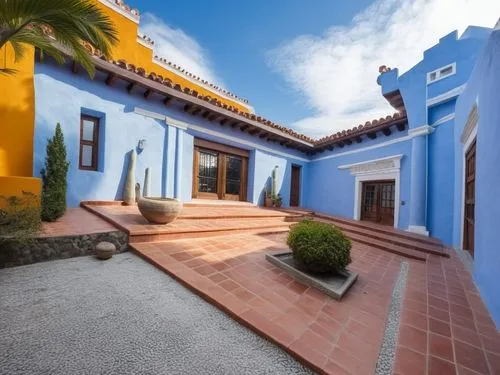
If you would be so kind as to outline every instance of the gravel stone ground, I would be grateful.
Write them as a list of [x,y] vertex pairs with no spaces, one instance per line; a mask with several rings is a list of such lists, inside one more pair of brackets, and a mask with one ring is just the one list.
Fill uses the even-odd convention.
[[112,259],[103,262],[89,256],[0,270],[0,374],[220,374],[311,374],[311,370],[305,368],[282,350],[239,324],[219,310],[189,291],[165,274],[131,253],[116,254]]
[[403,261],[394,287],[383,339],[375,373],[375,375],[389,375],[393,373],[393,369],[396,353],[397,341],[400,323],[401,308],[403,300],[404,291],[406,286],[408,271],[408,262]]

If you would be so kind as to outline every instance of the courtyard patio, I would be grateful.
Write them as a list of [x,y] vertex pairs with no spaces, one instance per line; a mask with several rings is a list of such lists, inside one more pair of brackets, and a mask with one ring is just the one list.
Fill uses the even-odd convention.
[[[100,223],[104,229],[116,228],[128,234],[131,250],[246,327],[273,343],[316,372],[331,374],[386,374],[391,367],[394,374],[497,374],[500,370],[500,336],[484,305],[468,272],[455,252],[450,249],[441,249],[437,241],[378,226],[359,226],[347,220],[337,222],[353,240],[351,269],[359,274],[359,279],[340,302],[292,279],[265,259],[265,254],[284,248],[289,226],[311,213],[298,210],[281,211],[258,208],[249,204],[209,204],[203,201],[186,204],[175,223],[164,226],[150,225],[141,217],[136,208],[103,202],[83,205],[85,209],[72,210],[59,223],[51,224],[52,233],[61,235],[72,227],[84,228],[87,222],[93,232]],[[88,258],[79,258],[68,261],[76,272],[90,273],[97,279],[106,272],[107,264],[113,264],[114,277],[105,276],[104,284],[95,283],[80,306],[86,309],[102,299],[96,291],[111,286],[118,293],[126,292],[126,301],[135,305],[141,298],[126,291],[133,283],[136,289],[151,284],[150,276],[157,280],[160,275],[142,271],[118,272],[122,266],[137,261],[131,254],[115,256],[111,261],[101,263]],[[41,299],[25,301],[21,304],[26,310],[20,320],[34,325],[33,317],[38,315],[38,303],[50,304],[55,315],[60,316],[66,308],[60,302],[57,290]],[[27,266],[0,272],[4,284],[15,274],[26,282],[30,281]],[[272,355],[261,371],[280,373],[281,354]],[[2,321],[2,337],[10,337],[8,322],[14,319],[12,311]],[[88,289],[85,275],[75,277],[71,287]],[[106,317],[128,320],[110,307]],[[166,303],[152,307],[151,313],[163,315]],[[289,373],[301,373],[305,370],[290,362]],[[142,291],[152,299],[157,289],[148,287]],[[44,333],[36,329],[33,338],[25,338],[36,346],[37,336]],[[209,330],[206,334],[227,334],[223,329]],[[49,281],[47,275],[36,279],[42,284]],[[4,363],[11,364],[12,353],[5,356]],[[161,345],[152,357],[158,356],[165,347]],[[69,335],[80,335],[68,325]],[[317,215],[316,219],[328,221],[329,217]],[[247,373],[245,367],[232,373]],[[83,321],[81,328],[94,322]],[[195,334],[192,330],[186,330],[186,336]],[[45,267],[58,262],[42,263]],[[122,335],[132,334],[123,329]],[[166,322],[159,320],[158,328]],[[133,280],[125,281],[133,274]]]

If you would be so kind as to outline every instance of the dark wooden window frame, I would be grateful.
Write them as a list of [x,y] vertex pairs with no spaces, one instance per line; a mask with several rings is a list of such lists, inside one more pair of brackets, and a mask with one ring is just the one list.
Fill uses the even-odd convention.
[[[80,135],[79,158],[79,169],[85,170],[96,171],[98,170],[98,159],[99,137],[99,131],[100,119],[96,117],[85,115],[81,115],[80,128]],[[94,123],[93,132],[93,141],[83,140],[83,125],[84,121],[90,121]],[[85,145],[92,146],[92,162],[91,166],[86,166],[82,165],[83,146]]]
[[[194,138],[193,176],[192,193],[193,198],[228,200],[234,200],[247,201],[248,170],[248,160],[249,152],[246,150],[214,142],[209,141],[202,139]],[[199,192],[198,188],[199,160],[199,152],[204,150],[218,153],[218,165],[217,188],[217,193],[209,193]],[[241,158],[241,171],[240,192],[239,196],[227,194],[225,190],[226,182],[226,167],[227,157],[232,155]]]

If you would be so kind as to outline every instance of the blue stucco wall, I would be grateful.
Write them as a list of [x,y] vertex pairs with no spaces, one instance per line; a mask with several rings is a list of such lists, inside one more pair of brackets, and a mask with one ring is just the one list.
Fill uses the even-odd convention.
[[452,167],[454,162],[453,137],[453,121],[451,120],[436,127],[433,133],[428,136],[428,156],[429,160],[427,194],[428,198],[427,207],[427,224],[431,236],[441,239],[446,244],[451,245],[452,241],[453,225],[453,193],[452,195],[454,180],[454,168]]
[[408,204],[410,180],[410,171],[409,167],[411,155],[411,141],[405,132],[396,132],[388,137],[381,136],[374,140],[367,139],[362,143],[325,152],[314,158],[308,167],[307,184],[307,191],[304,197],[304,206],[315,211],[351,218],[354,218],[354,211],[355,177],[350,174],[349,170],[342,170],[337,167],[402,154],[400,176],[400,200],[406,202],[400,208],[398,228],[405,230],[408,226]]
[[498,166],[500,159],[500,149],[498,145],[500,138],[500,108],[498,104],[498,96],[500,84],[500,29],[493,32],[474,69],[466,89],[457,102],[455,138],[456,161],[455,170],[458,175],[455,179],[455,209],[453,242],[458,247],[461,241],[463,220],[461,212],[463,203],[463,146],[460,142],[460,138],[474,103],[478,103],[478,121],[476,150],[475,233],[474,278],[484,300],[498,327],[500,327],[500,294],[497,289],[500,282],[500,253],[497,236],[499,226],[498,222],[500,215],[500,202],[498,198],[498,187],[500,180],[500,170]]
[[[108,86],[100,79],[90,80],[83,74],[72,74],[70,70],[48,63],[36,64],[35,77],[36,96],[35,117],[34,175],[39,176],[44,160],[47,141],[53,134],[57,122],[61,123],[65,137],[70,165],[68,177],[68,194],[67,199],[69,207],[75,207],[83,200],[121,200],[128,164],[128,153],[135,148],[141,139],[146,139],[146,148],[137,156],[136,181],[143,186],[145,169],[149,166],[152,170],[152,195],[178,197],[185,201],[191,200],[192,189],[193,143],[196,137],[250,150],[248,198],[250,202],[259,203],[264,182],[270,178],[272,169],[275,165],[279,165],[279,191],[282,195],[284,207],[289,205],[291,168],[293,164],[302,166],[304,178],[308,159],[304,154],[241,132],[238,128],[224,127],[173,108],[166,108],[158,97],[146,101],[140,93],[128,94],[124,87]],[[85,171],[78,168],[80,128],[80,117],[82,113],[101,117],[98,171]],[[136,107],[172,118],[175,122],[161,120],[135,113]],[[176,127],[175,121],[189,125],[187,129]],[[302,193],[306,188],[306,184],[302,183]]]

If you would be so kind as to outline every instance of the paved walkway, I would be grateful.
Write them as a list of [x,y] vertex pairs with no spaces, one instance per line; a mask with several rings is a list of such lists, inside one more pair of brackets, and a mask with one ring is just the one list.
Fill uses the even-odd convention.
[[153,243],[133,244],[137,252],[240,321],[304,360],[317,371],[333,374],[371,374],[375,372],[393,289],[402,261],[407,259],[409,266],[408,277],[404,294],[394,368],[394,374],[442,375],[453,374],[495,374],[500,372],[500,337],[465,268],[453,252],[450,259],[433,255],[425,262],[405,258],[356,243],[353,244],[351,268],[360,274],[359,280],[340,303],[298,283],[267,262],[264,257],[265,253],[278,247],[283,247],[286,234],[267,236],[251,234],[236,235]]
[[282,350],[243,327],[223,313],[187,290],[162,272],[131,253],[116,255],[109,261],[99,261],[90,256],[0,270],[0,374],[10,375],[25,374],[259,374],[305,374],[310,373]]

